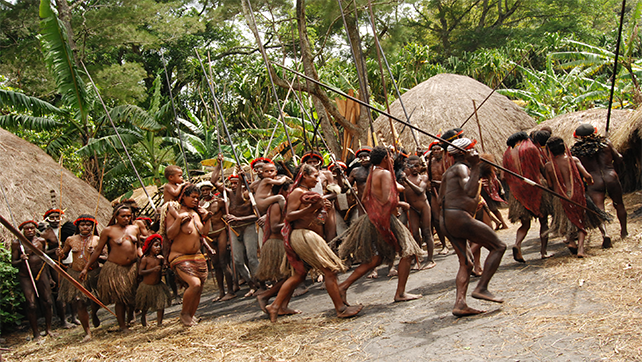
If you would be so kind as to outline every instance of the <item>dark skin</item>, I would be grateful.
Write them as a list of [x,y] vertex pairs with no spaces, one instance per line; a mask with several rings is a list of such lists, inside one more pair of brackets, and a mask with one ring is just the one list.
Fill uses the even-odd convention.
[[[215,275],[219,289],[219,296],[213,301],[226,301],[232,299],[236,296],[233,290],[233,279],[231,269],[229,266],[230,258],[230,253],[228,249],[229,241],[225,223],[223,219],[225,215],[225,205],[224,200],[218,197],[215,197],[210,200],[207,210],[213,214],[210,220],[211,227],[210,228],[211,232],[208,236],[212,239],[212,247],[217,253],[210,256],[212,262]],[[227,282],[228,292],[225,292],[225,281]]]
[[[90,257],[93,253],[99,242],[99,237],[92,234],[94,227],[94,223],[87,221],[82,221],[78,223],[78,227],[80,234],[68,238],[63,248],[59,250],[59,254],[63,259],[67,257],[68,253],[72,251],[73,261],[71,267],[74,271],[82,272]],[[85,332],[85,336],[81,342],[89,341],[92,337],[89,325],[89,315],[87,309],[88,302],[76,299],[75,303],[78,313],[78,317]],[[92,305],[92,318],[95,322],[97,318],[97,307],[94,302]],[[98,262],[96,262],[88,267],[94,269],[98,267]],[[106,256],[105,250],[103,250],[103,256]]]
[[[57,258],[56,252],[59,247],[59,240],[56,234],[60,226],[61,215],[56,212],[52,212],[47,217],[47,221],[49,225],[40,235],[46,242],[45,249],[45,253],[53,259]],[[48,266],[50,277],[54,284],[53,291],[55,293],[53,298],[56,305],[56,311],[61,322],[62,327],[66,329],[74,327],[74,326],[66,321],[66,309],[63,302],[59,301],[55,297],[57,294],[57,288],[59,285],[59,273],[54,271]]]
[[[319,173],[315,170],[309,175],[304,173],[302,177],[300,186],[293,190],[288,197],[285,218],[291,225],[292,229],[305,229],[313,231],[319,235],[323,235],[323,226],[317,222],[317,216],[321,208],[330,209],[330,202],[322,198],[311,204],[303,204],[300,197],[305,193],[310,191],[317,183]],[[331,298],[338,316],[341,317],[350,317],[355,315],[361,310],[362,306],[350,306],[346,305],[341,297],[337,281],[337,277],[335,272],[325,268],[321,270],[324,276],[326,289]],[[299,284],[305,280],[306,273],[295,272],[295,274],[289,278],[283,283],[279,292],[273,303],[266,308],[272,322],[276,322],[280,310],[286,308],[294,290]]]
[[455,164],[447,170],[443,176],[440,191],[442,210],[441,226],[452,243],[459,259],[460,266],[456,278],[456,299],[452,314],[458,317],[479,314],[485,312],[468,307],[466,300],[466,294],[473,265],[472,254],[467,239],[490,250],[485,263],[480,280],[472,294],[474,298],[502,303],[503,299],[494,296],[488,289],[488,284],[498,267],[505,251],[506,246],[497,236],[492,228],[474,218],[480,196],[480,177],[479,156],[474,149],[466,153],[458,152],[454,154]]
[[[163,199],[165,203],[172,201],[177,201],[180,194],[181,187],[184,182],[182,169],[178,169],[177,171],[172,173],[173,174],[168,175],[168,182],[163,187]],[[175,219],[177,216],[177,211],[173,207],[169,207],[168,211]]]
[[[377,164],[371,172],[373,172],[371,185],[372,189],[372,194],[379,202],[383,203],[388,202],[393,180],[390,173],[387,169],[381,168]],[[398,266],[398,280],[397,287],[394,298],[395,302],[414,300],[422,297],[421,295],[417,295],[405,292],[405,288],[410,270],[412,256],[402,257]],[[361,264],[355,270],[345,281],[340,284],[339,288],[343,301],[347,302],[346,293],[347,289],[355,282],[364,275],[373,270],[382,263],[382,257],[376,254],[370,262]],[[379,164],[384,164],[391,162],[388,154]]]
[[[605,200],[607,192],[611,198],[621,227],[621,238],[628,237],[627,220],[627,215],[622,197],[623,193],[620,181],[617,173],[615,167],[622,164],[622,157],[607,140],[606,147],[602,149],[595,155],[591,157],[578,157],[584,167],[592,176],[594,183],[586,188],[586,191],[594,202],[601,210],[605,210]],[[600,229],[605,237],[607,237],[606,232],[602,226]]]
[[275,185],[281,185],[289,179],[285,177],[277,178],[277,171],[275,166],[271,163],[267,163],[262,165],[262,176],[263,176],[256,189],[255,197],[259,211],[263,216],[266,213],[269,206],[274,203],[279,203],[282,208],[285,204],[285,199],[283,195],[272,195],[272,187]]
[[[370,160],[368,152],[360,152],[357,156],[360,160],[360,166],[353,169],[348,177],[349,184],[354,186],[356,183],[356,191],[360,198],[363,194],[369,173],[370,167]],[[363,215],[363,211],[359,208],[359,215]]]
[[[86,265],[81,272],[80,279],[85,280],[89,266],[95,264],[102,253],[102,251],[107,245],[109,252],[106,260],[122,266],[130,266],[138,260],[139,239],[140,231],[137,225],[132,225],[132,213],[130,209],[124,208],[119,210],[116,216],[114,225],[107,226],[100,234],[99,242]],[[127,306],[121,302],[117,302],[115,306],[118,323],[121,331],[128,331],[126,320],[126,312]],[[132,311],[134,306],[129,306]]]
[[[41,258],[32,252],[29,248],[25,248],[25,254],[21,253],[19,241],[15,240],[11,243],[12,257],[12,265],[18,269],[18,275],[19,283],[25,296],[26,308],[26,315],[33,333],[33,340],[39,340],[40,336],[37,323],[38,303],[42,308],[45,319],[45,329],[46,335],[55,336],[51,330],[52,310],[52,300],[51,281],[48,270],[42,270],[45,265]],[[36,224],[30,223],[24,226],[22,230],[25,237],[34,244],[34,246],[44,252],[46,241],[42,238],[36,236]],[[39,296],[37,297],[30,277],[26,265],[25,260],[27,261],[32,272],[35,281]],[[40,273],[40,278],[36,280],[38,273]]]
[[439,145],[433,147],[430,156],[428,163],[428,178],[430,183],[431,197],[430,203],[432,215],[432,225],[435,229],[442,245],[442,250],[437,254],[444,255],[449,254],[449,249],[448,249],[445,236],[440,226],[439,220],[441,212],[439,201],[439,192],[442,176],[446,170],[443,160],[444,150]]
[[411,207],[408,212],[410,228],[414,238],[420,246],[425,241],[428,253],[426,262],[424,266],[417,265],[417,269],[421,270],[433,268],[436,264],[433,260],[434,244],[431,222],[432,214],[431,209],[426,196],[426,190],[429,185],[428,176],[420,174],[422,167],[421,160],[407,160],[405,172],[401,175],[401,183],[405,187],[404,196],[405,201],[409,203]]
[[[546,177],[549,187],[553,188],[553,190],[564,195],[564,191],[560,188],[560,184],[569,185],[573,182],[571,168],[571,161],[575,164],[581,176],[588,185],[593,185],[593,178],[582,165],[579,159],[575,157],[570,157],[565,153],[557,156],[553,156],[551,160],[545,164]],[[586,257],[584,246],[584,242],[587,234],[585,231],[579,230],[578,235],[578,241],[576,245],[571,234],[567,235],[566,242],[569,248],[577,248],[577,257],[582,258]],[[560,171],[562,178],[558,180],[552,162],[556,164]]]
[[[161,254],[161,244],[160,240],[154,240],[153,244],[151,245],[147,255],[146,255],[141,259],[139,267],[138,274],[143,277],[142,283],[149,285],[156,285],[161,282],[163,263],[163,257]],[[162,323],[164,314],[164,309],[157,311],[157,325],[162,327]],[[147,326],[147,321],[146,317],[147,313],[147,309],[143,309],[141,315],[141,322],[143,326]]]

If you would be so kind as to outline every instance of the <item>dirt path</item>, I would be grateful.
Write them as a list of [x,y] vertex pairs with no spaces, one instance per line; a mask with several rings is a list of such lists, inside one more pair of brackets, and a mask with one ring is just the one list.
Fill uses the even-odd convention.
[[[198,310],[204,322],[188,330],[177,325],[178,305],[166,310],[167,326],[162,328],[135,326],[134,333],[126,337],[108,331],[115,329],[115,320],[103,314],[103,325],[94,332],[94,340],[84,346],[76,344],[81,338],[81,330],[63,331],[60,339],[48,339],[41,345],[24,342],[27,332],[11,334],[8,340],[14,350],[5,356],[9,360],[129,360],[251,360],[255,361],[286,360],[345,360],[390,361],[415,359],[425,361],[587,361],[628,359],[632,356],[641,357],[639,346],[636,355],[622,338],[609,340],[606,330],[597,333],[600,315],[613,315],[614,307],[598,290],[606,288],[584,274],[582,267],[591,268],[602,259],[642,253],[640,246],[641,218],[630,218],[630,231],[633,237],[624,242],[614,237],[615,248],[603,252],[597,233],[592,233],[588,259],[580,260],[570,256],[560,238],[551,239],[548,250],[557,256],[546,261],[539,260],[538,224],[532,227],[522,248],[527,264],[515,262],[511,253],[516,227],[498,232],[499,237],[509,246],[498,271],[490,284],[491,291],[505,299],[505,303],[497,304],[468,298],[469,306],[489,311],[476,317],[456,318],[451,314],[454,298],[454,279],[458,265],[455,254],[436,257],[437,265],[434,269],[411,273],[407,288],[409,292],[423,294],[422,299],[405,303],[392,303],[397,278],[384,278],[388,267],[381,267],[379,280],[361,279],[348,292],[349,303],[361,303],[365,306],[359,317],[346,321],[336,319],[328,294],[315,283],[306,295],[292,300],[291,307],[305,311],[301,315],[281,318],[277,324],[269,323],[253,298],[238,298],[231,302],[211,302],[214,293],[211,282]],[[639,302],[621,313],[634,318],[639,336],[640,311]],[[642,196],[635,194],[627,206],[633,211],[642,204]],[[642,272],[639,256],[628,263],[628,268]],[[617,236],[619,225],[615,223],[608,226],[611,233]],[[469,295],[478,279],[472,277]]]

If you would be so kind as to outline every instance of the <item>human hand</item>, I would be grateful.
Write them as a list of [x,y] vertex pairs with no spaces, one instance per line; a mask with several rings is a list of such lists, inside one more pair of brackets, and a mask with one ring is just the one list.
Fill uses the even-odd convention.
[[264,227],[266,220],[267,215],[265,215],[261,216],[257,221],[257,224],[262,228]]
[[80,281],[84,281],[86,278],[87,270],[88,269],[84,268],[83,269],[79,275],[79,279]]
[[591,175],[587,175],[589,176],[585,178],[585,182],[586,181],[588,185],[592,185],[594,184],[594,180],[592,176]]
[[183,224],[192,220],[192,216],[188,214],[183,214],[185,215],[179,216],[182,224]]
[[466,157],[465,155],[466,160],[471,166],[475,166],[476,165],[480,162],[480,158],[479,155],[476,150],[472,149],[466,152]]
[[26,261],[27,260],[30,258],[25,254],[23,254],[25,253],[21,254],[21,259]]

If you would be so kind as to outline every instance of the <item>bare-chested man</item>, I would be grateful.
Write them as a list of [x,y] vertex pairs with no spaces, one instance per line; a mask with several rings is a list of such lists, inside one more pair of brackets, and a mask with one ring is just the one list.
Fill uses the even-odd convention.
[[88,276],[89,270],[97,261],[106,245],[108,248],[108,257],[98,277],[97,287],[100,298],[106,305],[115,303],[117,319],[121,331],[128,331],[126,320],[126,309],[129,308],[132,312],[135,308],[135,294],[137,286],[137,277],[138,273],[137,266],[140,230],[137,226],[132,224],[132,213],[131,206],[126,203],[120,203],[114,207],[113,215],[108,225],[100,234],[99,242],[79,275],[79,280],[84,281]]
[[394,301],[406,301],[421,298],[421,295],[408,294],[405,289],[410,270],[411,260],[420,254],[421,250],[406,227],[395,216],[399,202],[398,193],[404,189],[397,184],[393,172],[392,161],[387,149],[381,146],[377,146],[372,150],[370,157],[373,167],[366,183],[363,196],[363,201],[367,214],[350,227],[343,242],[339,248],[339,255],[344,259],[351,255],[361,264],[339,287],[344,302],[346,302],[346,290],[358,279],[384,262],[391,263],[398,253],[401,258],[398,267],[398,281]]
[[427,173],[429,185],[427,192],[429,194],[432,218],[431,219],[431,224],[435,229],[443,248],[437,253],[441,255],[447,255],[449,251],[444,233],[441,229],[439,221],[441,212],[441,208],[439,202],[439,190],[442,177],[448,167],[444,155],[445,151],[437,140],[429,145],[429,152],[430,152],[427,163]]
[[479,314],[485,312],[469,307],[466,302],[466,293],[473,265],[472,254],[468,245],[467,240],[481,245],[489,250],[480,280],[472,294],[474,298],[487,300],[502,303],[503,299],[497,297],[488,291],[488,284],[498,267],[507,246],[497,236],[492,228],[474,218],[479,201],[481,185],[480,180],[480,158],[474,148],[468,149],[473,142],[465,137],[453,141],[454,145],[467,150],[465,153],[449,145],[448,151],[454,158],[455,164],[449,168],[443,176],[440,192],[442,210],[441,227],[452,243],[459,259],[459,269],[456,279],[456,299],[452,314],[458,317]]
[[[572,154],[579,159],[584,167],[592,176],[594,183],[586,188],[586,191],[593,201],[601,210],[605,209],[604,203],[607,192],[613,201],[613,205],[616,210],[621,228],[621,238],[628,237],[627,222],[627,215],[622,197],[623,191],[614,165],[622,165],[622,157],[605,137],[600,136],[592,125],[588,124],[582,124],[576,129],[574,136],[579,139],[571,149]],[[602,225],[601,230],[603,234],[603,248],[611,247],[611,239],[606,233],[606,231]]]
[[410,207],[408,214],[410,228],[414,238],[420,247],[424,242],[427,247],[427,255],[424,267],[417,265],[417,269],[421,270],[433,268],[436,265],[433,259],[434,245],[431,222],[432,214],[430,206],[426,195],[426,191],[429,185],[428,175],[421,174],[423,163],[418,156],[412,155],[407,159],[405,171],[401,175],[400,181],[405,188],[404,193],[404,200],[409,203]]
[[[11,245],[12,255],[12,265],[18,268],[18,277],[21,288],[25,296],[26,308],[26,313],[33,335],[33,340],[39,340],[40,336],[38,328],[38,304],[40,304],[45,318],[45,329],[46,335],[55,336],[51,331],[52,309],[52,297],[51,282],[49,272],[45,267],[45,262],[28,248],[25,248],[26,255],[20,251],[20,245],[18,240],[14,240]],[[46,241],[42,238],[36,236],[36,231],[37,223],[32,220],[21,223],[18,228],[22,230],[24,236],[38,248],[44,252]],[[36,296],[36,292],[29,274],[25,261],[27,261],[31,270],[36,286],[39,297]],[[39,273],[41,278],[36,278]]]
[[302,164],[293,190],[288,196],[285,216],[286,224],[283,231],[287,256],[290,263],[294,269],[294,273],[282,286],[274,302],[266,308],[272,322],[276,322],[279,312],[285,308],[295,288],[303,281],[310,267],[319,270],[324,276],[326,289],[332,300],[338,317],[345,318],[354,316],[361,310],[362,306],[349,306],[345,304],[339,290],[336,273],[345,271],[345,267],[341,261],[331,250],[322,236],[324,233],[323,220],[319,218],[324,208],[327,212],[331,204],[319,194],[311,191],[318,182],[319,171],[309,164]]
[[183,297],[182,310],[179,317],[184,326],[191,326],[197,323],[194,316],[200,302],[200,298],[208,272],[205,258],[201,252],[202,240],[209,232],[210,225],[208,221],[212,214],[199,206],[200,192],[196,185],[188,183],[182,186],[178,201],[181,206],[178,212],[178,218],[174,219],[172,215],[168,215],[167,224],[167,235],[171,242],[163,243],[164,255],[168,255],[168,263],[177,275],[177,281],[186,287]]
[[[368,146],[364,146],[356,152],[356,158],[359,160],[360,166],[353,169],[350,173],[348,177],[348,181],[351,186],[355,186],[356,184],[357,197],[362,198],[370,170],[370,153],[372,148]],[[357,217],[363,215],[363,211],[359,207],[355,206],[358,211],[353,215],[357,216],[350,219],[351,221],[356,220]]]
[[[67,239],[64,246],[59,252],[62,258],[66,258],[70,251],[72,252],[73,261],[70,268],[66,272],[80,283],[80,274],[84,268],[99,242],[99,237],[93,233],[97,223],[96,219],[92,215],[82,214],[73,222],[77,229],[77,233]],[[89,302],[88,298],[71,283],[67,280],[63,279],[60,286],[59,297],[66,303],[74,303],[78,312],[78,317],[85,332],[85,336],[81,342],[85,342],[91,340],[91,333],[89,325],[89,315],[87,309]],[[89,266],[87,277],[81,284],[89,291],[97,289],[98,276],[100,272],[99,264],[95,261],[94,265]],[[96,304],[92,302],[92,318],[93,324],[97,327],[100,323],[96,314],[98,309]],[[103,253],[105,257],[107,253]]]

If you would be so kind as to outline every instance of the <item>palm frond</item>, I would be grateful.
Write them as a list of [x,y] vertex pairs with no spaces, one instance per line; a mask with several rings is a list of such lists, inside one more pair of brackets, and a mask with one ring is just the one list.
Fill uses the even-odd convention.
[[15,129],[19,128],[37,131],[53,130],[59,127],[61,123],[53,119],[44,117],[40,117],[18,114],[9,114],[0,116],[0,127],[7,129]]
[[49,103],[38,98],[29,96],[22,93],[8,90],[0,89],[0,108],[10,108],[17,112],[30,112],[34,116],[39,117],[52,114],[61,115],[67,115],[67,112]]

